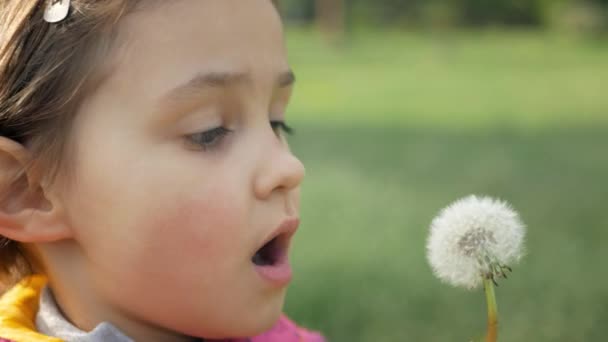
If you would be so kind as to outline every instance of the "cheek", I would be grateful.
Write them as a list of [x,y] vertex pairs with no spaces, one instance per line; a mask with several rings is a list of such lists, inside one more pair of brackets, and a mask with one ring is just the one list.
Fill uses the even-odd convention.
[[215,189],[211,189],[202,194],[169,194],[164,198],[159,198],[157,205],[144,211],[150,214],[143,213],[130,229],[139,230],[140,241],[137,245],[140,267],[145,268],[151,258],[164,266],[173,268],[182,266],[187,267],[194,262],[198,264],[214,261],[228,257],[227,246],[234,245],[239,246],[239,238],[243,239],[243,231],[246,226],[244,215],[245,208],[237,197]]
[[90,260],[99,270],[98,274],[133,283],[146,278],[171,278],[175,281],[181,281],[207,271],[222,272],[227,278],[229,270],[235,267],[224,263],[233,262],[238,255],[234,255],[235,248],[246,248],[248,220],[248,199],[241,187],[231,186],[221,179],[206,183],[179,175],[171,177],[156,177],[149,175],[131,179],[117,177],[111,182],[89,182],[79,187],[79,194],[96,201],[78,201],[72,211],[77,213],[75,225],[79,233],[79,242]]
[[[247,207],[244,195],[228,187],[215,184],[226,184],[220,181],[212,184],[186,186],[179,191],[170,191],[170,186],[159,187],[153,202],[149,201],[151,196],[144,194],[140,199],[139,215],[126,228],[137,238],[131,254],[133,267],[153,277],[175,277],[175,281],[191,281],[191,279],[179,279],[205,274],[212,271],[222,277],[228,277],[228,273],[239,254],[235,253],[235,249],[244,248],[247,235]],[[160,189],[167,189],[163,193]]]

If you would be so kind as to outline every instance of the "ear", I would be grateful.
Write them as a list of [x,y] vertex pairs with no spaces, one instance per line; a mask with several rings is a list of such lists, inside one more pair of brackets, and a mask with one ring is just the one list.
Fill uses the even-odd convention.
[[63,213],[63,207],[58,199],[49,199],[41,185],[39,177],[35,177],[27,167],[31,160],[30,154],[24,146],[14,141],[0,136],[0,235],[15,241],[25,243],[39,243],[63,240],[71,237],[71,231]]

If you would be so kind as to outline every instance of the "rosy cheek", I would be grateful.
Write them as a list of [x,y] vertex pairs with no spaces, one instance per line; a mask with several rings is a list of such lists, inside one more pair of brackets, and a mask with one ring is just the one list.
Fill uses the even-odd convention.
[[173,262],[199,262],[206,260],[221,258],[231,244],[238,245],[234,238],[240,235],[239,231],[243,225],[236,212],[240,211],[235,207],[235,202],[231,201],[220,193],[206,193],[205,196],[188,195],[175,197],[171,200],[164,201],[164,208],[150,213],[140,228],[146,229],[146,241],[142,255],[163,255],[168,267]]

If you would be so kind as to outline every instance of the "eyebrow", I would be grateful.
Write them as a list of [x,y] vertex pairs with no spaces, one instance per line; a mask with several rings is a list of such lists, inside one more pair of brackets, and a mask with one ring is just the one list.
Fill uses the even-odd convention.
[[[166,95],[161,98],[166,99],[174,99],[180,96],[181,94],[204,91],[210,88],[224,88],[239,84],[252,82],[252,78],[250,74],[242,72],[209,72],[198,74],[190,80],[183,84],[176,87],[169,91]],[[279,88],[284,88],[294,85],[296,78],[292,70],[288,70],[279,74],[279,75],[276,79],[276,86]]]

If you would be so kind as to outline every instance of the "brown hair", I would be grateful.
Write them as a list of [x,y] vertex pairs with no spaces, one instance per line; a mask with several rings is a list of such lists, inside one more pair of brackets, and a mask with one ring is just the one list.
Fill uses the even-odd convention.
[[[53,180],[64,161],[65,139],[72,119],[84,95],[100,81],[100,62],[109,52],[117,22],[142,0],[72,0],[69,16],[64,20],[53,24],[44,21],[43,16],[46,5],[59,0],[0,0],[0,136],[11,139],[27,147],[32,157],[32,163],[25,169],[44,170],[44,179]],[[0,235],[0,291],[33,271],[19,244]],[[8,195],[0,193],[0,199]]]

